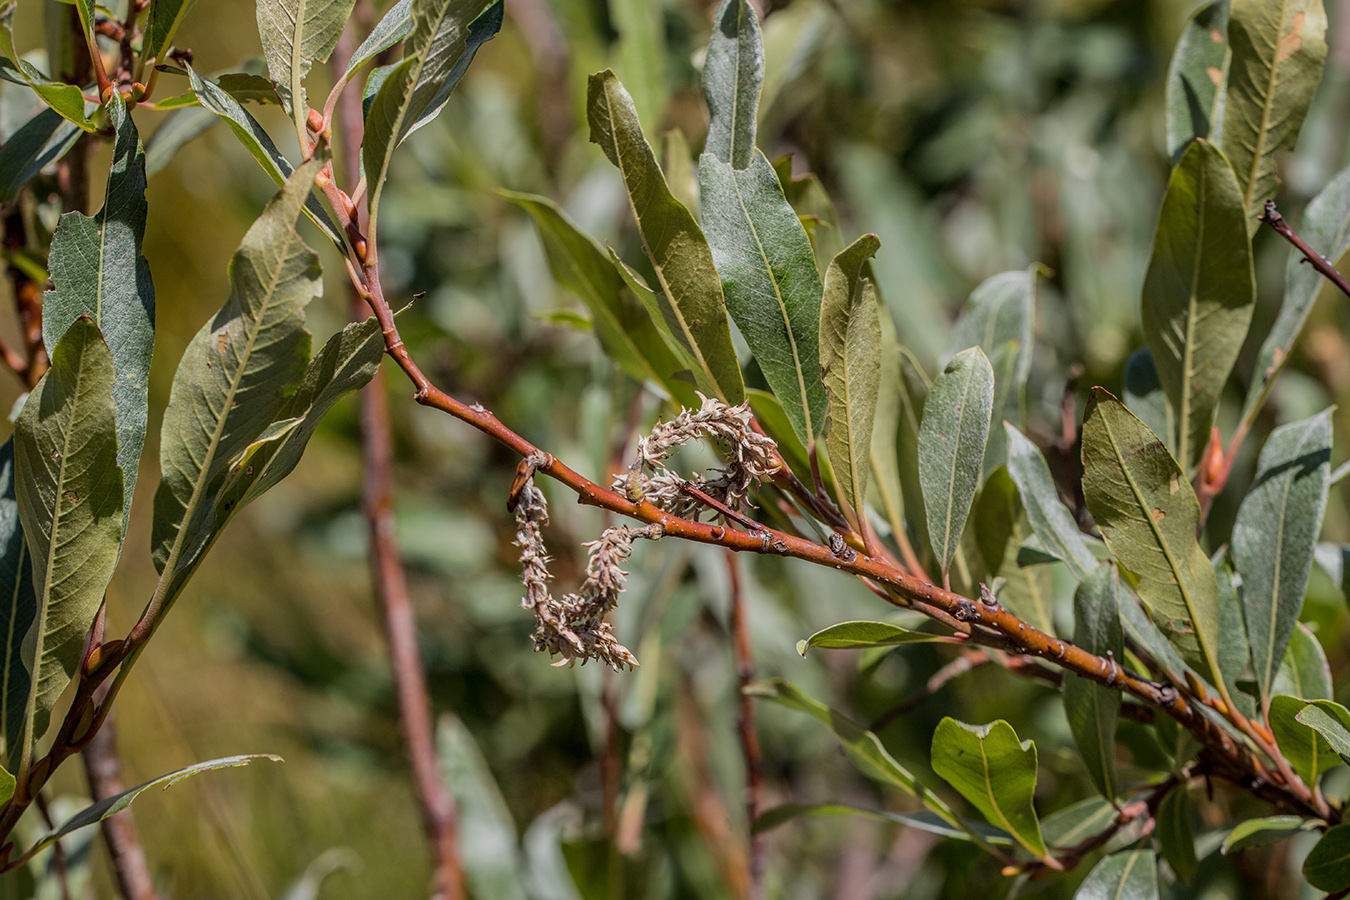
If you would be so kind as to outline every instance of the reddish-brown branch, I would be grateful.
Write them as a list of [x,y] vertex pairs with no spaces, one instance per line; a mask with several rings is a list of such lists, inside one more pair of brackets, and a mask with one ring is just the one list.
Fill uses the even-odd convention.
[[738,686],[738,702],[737,725],[745,767],[747,826],[749,830],[748,849],[749,888],[751,900],[759,900],[762,896],[763,853],[763,838],[752,829],[761,808],[762,754],[756,726],[753,699],[745,690],[754,681],[754,667],[752,645],[738,559],[733,552],[727,550],[727,560],[730,583],[730,613]]
[[1350,298],[1350,284],[1337,270],[1334,264],[1311,247],[1297,234],[1278,211],[1274,202],[1267,200],[1260,221],[1269,226],[1277,233],[1296,248],[1304,257],[1305,261],[1310,264],[1345,295]]
[[[110,854],[113,874],[121,894],[127,900],[157,900],[157,895],[144,852],[139,841],[128,809],[103,820],[100,826]],[[97,802],[125,791],[118,755],[114,717],[110,716],[81,753],[92,796]]]

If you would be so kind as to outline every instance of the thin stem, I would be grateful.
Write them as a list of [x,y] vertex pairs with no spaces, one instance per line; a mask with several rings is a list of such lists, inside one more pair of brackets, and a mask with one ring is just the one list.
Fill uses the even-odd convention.
[[[129,809],[102,820],[100,827],[109,850],[114,877],[121,895],[126,900],[159,900]],[[114,717],[110,715],[81,753],[93,800],[101,801],[125,791],[118,754]]]
[[916,708],[952,681],[978,667],[992,662],[991,657],[985,652],[968,649],[941,667],[925,682],[924,686],[901,701],[873,721],[868,730],[877,731],[887,726],[894,720]]
[[1294,246],[1314,268],[1348,297],[1350,297],[1350,283],[1338,272],[1333,263],[1309,246],[1289,225],[1277,209],[1273,201],[1267,200],[1260,221],[1268,225],[1282,237]]
[[749,887],[751,900],[762,900],[763,838],[753,830],[761,805],[762,755],[756,727],[753,698],[745,691],[754,679],[754,666],[751,640],[738,560],[733,552],[727,550],[727,561],[730,583],[730,614],[737,674],[739,700],[737,718],[737,725],[745,767],[748,846]]

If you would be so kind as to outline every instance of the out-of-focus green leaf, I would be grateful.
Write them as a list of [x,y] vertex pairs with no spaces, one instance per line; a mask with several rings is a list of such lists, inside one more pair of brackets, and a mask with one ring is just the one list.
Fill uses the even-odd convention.
[[1320,734],[1344,761],[1350,760],[1350,710],[1334,701],[1324,699],[1313,701],[1298,712],[1295,717],[1298,722],[1312,728]]
[[197,0],[152,0],[145,14],[143,31],[144,37],[141,55],[146,61],[152,58],[162,61],[183,18],[195,4]]
[[447,713],[438,720],[436,740],[439,769],[443,780],[456,797],[461,826],[460,849],[464,861],[465,879],[473,896],[506,900],[524,900],[526,892],[522,876],[524,871],[515,824],[492,774],[473,737],[458,718]]
[[1032,527],[1046,549],[1064,562],[1080,582],[1096,569],[1097,563],[1073,517],[1061,500],[1045,459],[1037,447],[1009,422],[1004,424],[1007,448],[1007,469],[1017,486]]
[[1236,180],[1223,154],[1208,142],[1195,142],[1187,149],[1171,174],[1159,219],[1141,307],[1142,326],[1160,380],[1177,418],[1177,459],[1190,471],[1196,466],[1210,436],[1214,410],[1246,336],[1255,302],[1254,277],[1249,243],[1245,238],[1244,207]]
[[785,804],[765,811],[754,821],[752,833],[762,834],[800,816],[828,817],[858,816],[920,830],[947,838],[969,841],[973,832],[979,834],[991,844],[1009,845],[1014,842],[1006,832],[984,823],[963,820],[967,830],[955,828],[932,812],[920,812],[911,814],[869,809],[844,804],[822,803],[818,804]]
[[784,156],[774,162],[774,167],[787,200],[802,221],[814,250],[818,269],[823,277],[830,261],[843,248],[837,211],[833,201],[817,176],[811,172],[798,176],[792,176],[792,156]]
[[1332,695],[1332,680],[1327,659],[1319,640],[1300,622],[1293,633],[1271,688],[1271,694],[1285,694],[1307,700],[1330,699]]
[[1162,854],[1180,881],[1187,882],[1193,880],[1198,864],[1188,791],[1183,783],[1167,794],[1159,808],[1157,815],[1157,836]]
[[921,484],[919,460],[919,435],[930,384],[918,362],[908,350],[901,345],[899,358],[901,383],[899,427],[896,437],[896,451],[901,483],[904,515],[911,539],[916,542],[915,550],[923,553],[923,545],[929,535],[924,496]]
[[310,336],[303,326],[305,305],[322,291],[318,258],[297,235],[295,225],[313,180],[323,161],[317,157],[300,166],[246,234],[230,264],[232,292],[224,307],[192,339],[176,371],[161,431],[161,483],[156,494],[152,538],[154,563],[162,575],[155,599],[163,605],[173,601],[195,569],[211,539],[217,534],[216,519],[229,511],[216,509],[214,500],[234,462],[277,420],[301,382],[309,356]]
[[1150,618],[1131,592],[1124,592],[1119,596],[1120,606],[1119,611],[1122,624],[1132,639],[1158,663],[1168,670],[1177,678],[1183,677],[1188,667],[1172,644]]
[[[1120,692],[1072,674],[1066,674],[1064,686],[1065,710],[1074,739],[1094,783],[1106,799],[1113,799],[1117,791],[1115,756],[1115,733],[1122,697]],[[1075,620],[1074,644],[1098,656],[1112,655],[1116,659],[1123,659],[1123,642],[1119,614],[1119,576],[1113,565],[1098,564],[1076,589],[1074,602]]]
[[1004,467],[1000,466],[991,473],[977,497],[972,511],[974,539],[990,583],[996,575],[1005,581],[999,596],[1000,602],[1017,616],[1047,634],[1054,635],[1053,588],[1050,571],[1043,567],[1022,567],[1016,562],[1022,545],[1030,535],[1031,529],[1016,485]]
[[1101,388],[1093,388],[1082,430],[1083,488],[1087,505],[1111,551],[1122,567],[1140,576],[1136,591],[1152,615],[1153,621],[1176,647],[1188,664],[1218,679],[1217,634],[1217,585],[1212,565],[1195,538],[1201,510],[1194,492],[1178,465],[1158,438],[1111,394]]
[[665,37],[666,29],[662,4],[641,0],[607,0],[610,18],[618,35],[619,68],[631,91],[639,119],[648,122],[654,130],[659,125],[670,95],[669,61]]
[[145,170],[147,178],[152,177],[167,166],[179,149],[202,134],[219,121],[219,117],[213,112],[198,105],[172,110],[145,142]]
[[503,192],[504,196],[530,213],[539,228],[554,276],[564,286],[584,302],[592,317],[591,324],[606,350],[627,373],[638,380],[650,380],[664,387],[679,405],[696,409],[698,403],[688,366],[667,342],[640,300],[628,286],[603,249],[583,232],[550,200],[533,195]]
[[93,320],[80,318],[52,350],[52,366],[25,403],[15,426],[15,480],[19,514],[31,556],[37,605],[33,623],[20,653],[32,678],[26,705],[22,760],[16,774],[27,777],[29,748],[45,733],[52,710],[79,663],[86,634],[102,601],[117,561],[122,535],[123,475],[117,464],[117,435],[111,399],[116,375],[112,356]]
[[1072,804],[1046,816],[1041,821],[1043,837],[1049,847],[1058,849],[1071,847],[1100,832],[1118,817],[1118,811],[1110,802],[1097,795]]
[[1177,426],[1174,413],[1161,384],[1149,347],[1141,347],[1129,356],[1124,373],[1124,403],[1142,421],[1175,453],[1176,447]]
[[1256,713],[1255,703],[1251,696],[1238,690],[1237,682],[1248,670],[1251,654],[1242,612],[1238,589],[1235,583],[1232,569],[1219,553],[1219,559],[1212,560],[1216,574],[1218,621],[1218,645],[1217,652],[1220,671],[1233,699],[1243,714],[1250,717]]
[[677,128],[668,130],[661,138],[661,163],[668,184],[673,195],[698,219],[701,203],[698,174],[686,136],[682,130]]
[[[1262,344],[1244,406],[1243,415],[1248,418],[1262,405],[1277,377],[1284,367],[1316,301],[1321,297],[1340,296],[1339,291],[1297,252],[1292,252],[1287,263],[1285,293],[1277,318]],[[1334,264],[1343,274],[1350,271],[1350,167],[1336,175],[1307,206],[1297,232],[1311,249]]]
[[993,397],[993,371],[983,352],[976,346],[955,356],[933,383],[925,402],[922,424],[918,437],[918,467],[931,543],[945,575],[957,549],[980,477],[989,428]]
[[81,134],[81,129],[52,110],[43,108],[0,144],[0,202],[9,203],[17,197],[20,188],[41,170],[59,160],[74,144]]
[[1232,53],[1225,98],[1222,145],[1237,177],[1249,235],[1257,230],[1265,201],[1274,197],[1278,186],[1275,163],[1276,151],[1292,150],[1321,78],[1327,47],[1325,39],[1327,20],[1322,0],[1232,0],[1228,32]]
[[283,108],[290,114],[296,106],[305,115],[308,108],[303,82],[313,63],[327,61],[349,19],[355,0],[259,0],[256,7],[256,20],[270,79],[276,86]]
[[503,0],[414,0],[412,11],[414,26],[404,48],[404,57],[383,80],[368,109],[362,151],[370,216],[367,236],[371,254],[375,252],[381,199],[393,153],[406,136],[439,113],[480,47],[495,36],[502,23]]
[[809,648],[839,649],[857,649],[942,640],[942,636],[935,634],[910,630],[890,623],[875,621],[850,621],[835,624],[813,634],[810,638],[798,642],[797,649],[803,657]]
[[1309,705],[1309,701],[1286,695],[1277,695],[1270,700],[1268,722],[1281,752],[1306,785],[1313,787],[1323,772],[1332,767],[1341,763],[1340,757],[1323,736],[1315,729],[1298,720],[1297,715]]
[[1304,421],[1281,426],[1271,434],[1261,451],[1255,482],[1239,508],[1232,533],[1231,550],[1236,570],[1242,579],[1241,601],[1257,684],[1264,702],[1271,696],[1270,688],[1298,620],[1327,500],[1332,432],[1329,410]]
[[412,32],[413,22],[412,8],[413,0],[400,0],[388,10],[353,54],[342,77],[344,84],[360,68],[380,53],[407,37]]
[[123,530],[129,513],[147,426],[148,400],[148,375],[154,344],[155,298],[149,267],[141,252],[147,214],[145,162],[138,132],[118,95],[106,107],[116,136],[114,153],[102,208],[93,218],[74,211],[62,216],[52,242],[48,264],[55,289],[44,294],[42,322],[44,345],[54,347],[78,317],[87,315],[97,325],[112,355],[117,374],[111,390],[117,426],[118,466],[122,469],[124,485]]
[[1305,859],[1302,868],[1303,875],[1312,886],[1328,892],[1343,890],[1350,886],[1350,823],[1331,827],[1322,837]]
[[1132,849],[1118,852],[1104,858],[1092,869],[1074,894],[1074,900],[1157,900],[1160,896],[1157,882],[1156,861],[1153,850],[1145,845]]
[[1219,125],[1218,119],[1222,105],[1221,99],[1227,65],[1229,0],[1216,0],[1198,9],[1189,20],[1175,48],[1168,71],[1166,90],[1166,137],[1169,156],[1175,164],[1193,138],[1209,139]]
[[1008,832],[1023,846],[1037,857],[1046,858],[1047,852],[1033,804],[1036,776],[1037,754],[1033,741],[1019,741],[1011,725],[1001,719],[984,726],[972,726],[944,716],[934,733],[931,760],[934,772],[948,782],[985,816],[990,823]]
[[20,521],[15,491],[14,441],[11,437],[0,449],[0,598],[0,646],[3,650],[3,659],[0,663],[0,731],[5,739],[0,753],[0,763],[12,772],[17,771],[23,746],[23,735],[31,677],[21,652],[23,641],[36,614],[37,602],[33,580],[32,558],[28,551]]
[[839,486],[840,498],[860,523],[865,519],[865,504],[874,417],[876,411],[882,360],[880,314],[873,284],[865,274],[866,261],[874,255],[879,243],[874,235],[865,235],[837,256],[827,272],[819,324],[819,368],[829,395],[829,426],[827,446]]
[[1258,818],[1248,819],[1237,824],[1225,839],[1221,849],[1225,855],[1253,847],[1264,846],[1282,841],[1315,827],[1319,824],[1319,820],[1295,815],[1277,815]]
[[691,214],[671,194],[642,131],[630,97],[611,70],[590,76],[588,91],[588,115],[591,141],[600,145],[607,158],[620,170],[645,247],[661,284],[662,319],[676,341],[693,355],[699,366],[693,372],[701,389],[730,403],[739,403],[744,397],[743,381],[732,343],[720,279],[708,243]]

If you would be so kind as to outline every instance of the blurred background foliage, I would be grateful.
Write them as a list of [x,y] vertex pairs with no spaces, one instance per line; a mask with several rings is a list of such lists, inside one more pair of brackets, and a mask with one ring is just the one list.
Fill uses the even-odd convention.
[[[904,343],[931,369],[958,305],[983,277],[1041,261],[1052,271],[1042,290],[1027,430],[1044,446],[1059,438],[1067,372],[1080,417],[1087,386],[1117,388],[1128,352],[1139,345],[1138,299],[1166,173],[1162,104],[1165,69],[1191,0],[775,0],[762,9],[767,66],[759,138],[766,154],[818,175],[838,204],[845,243],[867,230],[882,238],[875,273]],[[644,665],[623,676],[591,666],[560,670],[532,651],[504,498],[517,460],[477,432],[410,402],[407,384],[390,377],[398,451],[399,523],[448,773],[462,804],[465,858],[477,898],[741,897],[746,877],[744,793],[729,629],[727,560],[720,550],[663,542],[638,550],[616,627]],[[165,897],[304,897],[329,869],[320,897],[424,897],[429,873],[366,565],[355,402],[330,414],[294,476],[237,519],[119,700],[119,735],[128,784],[213,756],[267,750],[287,759],[191,781],[138,802],[136,818]],[[628,87],[676,185],[706,129],[698,71],[714,5],[700,0],[508,0],[506,27],[481,52],[443,114],[398,155],[384,204],[381,256],[390,299],[425,291],[401,327],[415,357],[441,386],[490,407],[508,424],[598,482],[617,467],[660,407],[605,360],[573,299],[555,285],[531,221],[497,189],[545,193],[634,265],[641,253],[618,176],[585,134],[585,76],[612,64]],[[227,294],[227,258],[274,187],[229,133],[213,127],[151,180],[146,245],[160,304],[151,422],[167,401],[170,373],[187,340]],[[837,620],[878,616],[878,601],[858,583],[791,560],[741,559],[758,676],[782,675],[861,721],[874,721],[950,660],[950,648],[916,644],[885,655],[795,651],[796,641]],[[765,835],[767,897],[932,900],[1006,895],[996,864],[973,848],[860,818],[794,821]],[[974,723],[1002,717],[1041,748],[1041,816],[1094,794],[1071,748],[1061,704],[1050,689],[984,667],[964,676],[879,732],[893,754],[922,774],[936,721],[948,711]],[[761,705],[767,805],[831,800],[902,810],[907,802],[857,775],[826,732],[799,714]],[[1281,208],[1289,219],[1350,158],[1350,2],[1329,0],[1331,57],[1297,153],[1284,160]],[[1319,307],[1262,425],[1307,416],[1350,395],[1346,308]],[[1299,841],[1223,860],[1213,854],[1176,897],[1295,896]],[[186,19],[179,38],[202,72],[233,71],[260,52],[251,4],[202,0]],[[133,620],[154,582],[148,551],[149,476],[109,600],[115,632]],[[548,538],[561,582],[575,583],[602,516],[556,495]],[[1339,584],[1317,573],[1305,609],[1346,696],[1346,610]],[[1240,373],[1247,372],[1281,294],[1287,246],[1263,230],[1256,238],[1261,298]],[[309,243],[324,249],[328,291],[308,317],[317,336],[334,332],[349,314],[344,268],[315,231]],[[42,46],[44,0],[23,0],[17,20],[20,47]],[[1350,541],[1344,485],[1329,505],[1325,540]],[[1120,736],[1136,767],[1151,766],[1147,733],[1123,721]],[[273,106],[259,113],[284,149],[294,138]],[[1208,538],[1223,543],[1233,509],[1219,501]],[[1248,484],[1259,438],[1249,442],[1231,496]],[[84,791],[75,765],[57,779],[57,793]],[[1080,874],[1031,892],[1067,898]],[[1242,801],[1217,784],[1213,814]],[[149,135],[163,115],[141,110],[137,123]],[[100,861],[92,890],[112,891]],[[4,405],[20,386],[0,379]]]

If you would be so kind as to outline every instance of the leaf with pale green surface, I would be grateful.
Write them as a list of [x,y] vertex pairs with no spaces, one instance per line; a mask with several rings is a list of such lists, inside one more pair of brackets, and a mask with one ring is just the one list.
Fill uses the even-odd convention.
[[[1046,567],[1021,567],[1017,561],[1023,544],[1031,535],[1031,529],[1016,485],[1004,467],[1000,466],[992,472],[977,496],[972,512],[972,536],[986,574],[977,577],[991,584],[996,576],[1005,579],[998,601],[1017,616],[1047,634],[1055,635],[1052,574]],[[966,562],[972,562],[971,554],[967,553]]]
[[[1093,781],[1105,798],[1113,799],[1117,791],[1115,756],[1115,734],[1122,698],[1121,692],[1072,674],[1066,674],[1064,685],[1065,711],[1075,743]],[[1077,587],[1074,600],[1074,645],[1100,657],[1110,656],[1118,660],[1124,657],[1122,633],[1118,609],[1120,588],[1118,571],[1110,564],[1098,564]]]
[[1350,823],[1331,827],[1322,837],[1305,859],[1302,868],[1303,875],[1312,886],[1328,892],[1342,891],[1350,887]]
[[1265,817],[1249,819],[1237,824],[1224,840],[1221,849],[1225,855],[1253,847],[1263,846],[1279,842],[1314,828],[1319,824],[1319,820],[1295,815],[1276,815]]
[[46,730],[51,712],[79,664],[85,639],[115,568],[122,536],[123,479],[117,463],[117,435],[111,398],[116,376],[112,355],[92,319],[77,319],[51,353],[52,366],[25,403],[15,425],[15,479],[18,508],[30,555],[37,603],[33,622],[20,652],[32,679],[26,702],[22,763],[15,774],[28,775],[28,751]]
[[1323,699],[1313,701],[1297,713],[1295,717],[1298,722],[1312,728],[1322,736],[1343,761],[1350,761],[1350,710],[1332,700]]
[[1220,670],[1233,700],[1243,715],[1250,717],[1256,714],[1256,701],[1238,688],[1238,679],[1248,673],[1251,653],[1244,624],[1240,598],[1233,572],[1220,551],[1212,561],[1215,571],[1217,588],[1218,638],[1217,656]]
[[1188,792],[1184,783],[1169,792],[1160,805],[1156,818],[1157,827],[1156,832],[1162,854],[1180,881],[1189,882],[1194,878],[1198,864],[1197,860],[1191,808]]
[[1298,715],[1309,705],[1309,701],[1286,695],[1277,695],[1271,698],[1269,706],[1268,723],[1281,752],[1306,785],[1313,787],[1323,772],[1342,762],[1340,757],[1320,732],[1299,720]]
[[404,57],[383,80],[367,111],[361,153],[367,184],[369,219],[367,238],[373,253],[376,246],[380,202],[393,153],[406,136],[437,114],[468,67],[479,47],[494,37],[502,24],[503,6],[501,0],[414,0],[412,11],[414,26],[405,44]]
[[1272,685],[1271,694],[1285,694],[1307,700],[1330,699],[1332,695],[1332,679],[1326,655],[1319,641],[1303,624],[1299,622],[1294,631]]
[[993,371],[983,352],[975,346],[955,356],[934,381],[926,399],[918,441],[918,468],[931,544],[945,575],[957,549],[978,483],[988,435],[993,398]]
[[198,0],[151,0],[150,5],[146,12],[143,27],[144,36],[141,55],[145,59],[154,58],[161,61],[184,17]]
[[344,84],[362,66],[374,58],[380,53],[407,37],[412,31],[413,24],[412,7],[414,0],[400,0],[388,10],[353,54],[342,77]]
[[828,393],[829,424],[827,446],[845,509],[855,517],[855,525],[865,519],[865,504],[872,446],[872,433],[880,382],[882,350],[880,312],[872,280],[865,275],[866,264],[880,246],[874,234],[865,235],[837,256],[827,272],[819,324],[819,369]]
[[1241,601],[1256,680],[1263,701],[1271,696],[1270,688],[1301,611],[1328,494],[1332,432],[1329,410],[1308,419],[1276,428],[1261,450],[1256,477],[1238,511],[1232,532],[1231,551],[1235,568],[1242,580]]
[[1158,663],[1178,678],[1182,678],[1189,668],[1173,645],[1151,619],[1148,614],[1131,592],[1124,592],[1119,596],[1120,604],[1119,612],[1123,626],[1133,640]]
[[744,398],[744,385],[732,343],[720,278],[708,243],[689,211],[673,197],[642,131],[631,98],[610,69],[591,76],[588,85],[588,115],[591,142],[599,144],[608,159],[620,170],[645,248],[661,285],[662,319],[679,345],[685,348],[698,363],[693,373],[701,390],[735,405]]
[[1047,858],[1047,852],[1033,804],[1037,773],[1037,756],[1034,742],[1019,740],[1011,725],[1001,719],[984,726],[972,726],[944,716],[934,733],[931,758],[933,770],[981,812],[990,823],[1008,832],[1024,847],[1039,858]]
[[892,320],[887,312],[878,316],[879,334],[878,391],[873,423],[870,456],[871,480],[874,505],[886,518],[897,534],[906,528],[903,508],[903,492],[897,448],[901,417],[904,404],[902,394],[900,349]]
[[0,202],[8,203],[13,201],[22,187],[43,169],[61,159],[80,137],[81,129],[51,109],[43,108],[15,131],[0,146]]
[[919,362],[905,347],[899,346],[900,394],[899,426],[895,444],[905,522],[916,551],[923,555],[928,537],[928,528],[925,502],[921,482],[919,459],[919,438],[926,401],[931,385]]
[[656,127],[664,115],[671,92],[668,51],[665,38],[666,28],[662,4],[643,0],[608,0],[607,5],[611,22],[618,33],[618,64],[625,81],[631,85],[636,108],[640,118]]
[[1123,382],[1123,398],[1125,405],[1161,439],[1175,455],[1177,430],[1175,416],[1158,376],[1151,352],[1147,347],[1141,347],[1131,354],[1126,363]]
[[1327,20],[1322,0],[1232,0],[1228,31],[1231,53],[1224,107],[1222,145],[1237,177],[1248,234],[1256,232],[1265,201],[1274,197],[1278,188],[1275,161],[1277,151],[1293,150],[1304,119],[1319,84],[1327,51],[1325,36]]
[[1157,880],[1157,866],[1154,852],[1147,845],[1111,854],[1100,861],[1088,874],[1074,895],[1074,900],[1159,900],[1160,895]]
[[310,336],[303,326],[305,306],[323,290],[318,259],[294,230],[306,196],[323,161],[316,157],[300,166],[246,234],[230,263],[232,290],[227,302],[190,342],[176,372],[161,431],[161,483],[156,494],[152,539],[154,561],[162,579],[155,596],[170,603],[191,575],[211,539],[218,533],[214,499],[235,460],[280,417],[301,383],[309,356]]
[[20,521],[14,481],[15,453],[12,437],[0,449],[0,598],[0,645],[5,656],[0,664],[0,733],[5,739],[0,749],[0,763],[17,772],[23,743],[22,739],[31,677],[20,648],[36,614],[37,602],[33,579],[32,558],[29,553]]
[[1137,591],[1157,626],[1179,650],[1184,661],[1203,673],[1219,673],[1217,650],[1217,584],[1212,565],[1195,538],[1201,510],[1191,485],[1157,436],[1105,389],[1093,388],[1082,430],[1083,487],[1086,503],[1112,553],[1123,568],[1140,576]]
[[855,649],[937,641],[945,639],[941,635],[911,630],[891,623],[874,621],[849,621],[835,624],[813,634],[810,638],[798,642],[797,651],[804,656],[809,648],[836,649]]
[[1225,157],[1209,142],[1197,141],[1186,150],[1170,177],[1159,218],[1142,297],[1141,323],[1158,375],[1177,418],[1177,457],[1188,472],[1194,469],[1209,439],[1215,407],[1245,339],[1254,309],[1255,291],[1250,245],[1246,238],[1244,209],[1236,181]]
[[1071,513],[1061,500],[1048,466],[1040,450],[1013,425],[1005,422],[1007,453],[1007,469],[1017,486],[1032,528],[1046,549],[1066,564],[1076,579],[1081,581],[1097,568],[1097,561],[1087,544]]
[[44,345],[52,348],[79,317],[87,314],[98,327],[111,352],[116,371],[112,394],[117,426],[118,463],[124,478],[123,529],[128,518],[146,433],[148,409],[148,376],[154,344],[155,298],[149,267],[141,251],[147,215],[145,161],[138,132],[118,95],[106,107],[116,136],[114,152],[102,207],[93,218],[73,211],[62,216],[53,239],[48,263],[55,290],[44,293],[42,323]]
[[313,62],[326,62],[336,45],[349,19],[355,0],[259,0],[256,7],[256,20],[270,79],[275,85],[283,107],[290,114],[296,105],[303,114],[309,109],[303,84]]
[[1189,19],[1176,45],[1168,71],[1165,98],[1167,147],[1170,159],[1175,163],[1194,138],[1209,139],[1218,127],[1225,72],[1227,67],[1229,0],[1217,0],[1201,7]]

